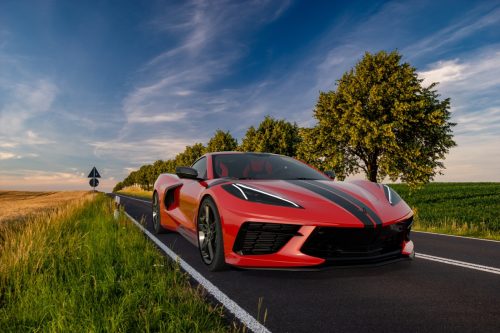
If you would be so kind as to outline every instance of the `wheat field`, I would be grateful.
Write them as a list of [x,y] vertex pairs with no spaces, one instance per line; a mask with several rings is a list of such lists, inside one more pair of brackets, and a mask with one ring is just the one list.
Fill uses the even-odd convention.
[[83,191],[49,192],[10,191],[0,191],[0,224],[2,221],[17,220],[24,219],[29,216],[38,214],[46,211],[51,210],[89,195],[91,192]]

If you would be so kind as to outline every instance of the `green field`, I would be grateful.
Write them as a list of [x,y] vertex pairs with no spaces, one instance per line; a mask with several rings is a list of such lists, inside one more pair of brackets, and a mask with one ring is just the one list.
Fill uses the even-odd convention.
[[53,332],[224,332],[235,330],[224,318],[221,307],[213,308],[206,300],[199,289],[191,288],[187,275],[182,273],[177,264],[167,260],[143,234],[121,214],[118,221],[113,220],[113,201],[101,193],[75,202],[65,207],[23,222],[23,228],[5,228],[1,230],[0,257],[0,332],[48,331]]
[[405,184],[390,184],[416,212],[415,225],[416,230],[435,232],[500,240],[500,183],[431,183],[418,190],[412,192]]

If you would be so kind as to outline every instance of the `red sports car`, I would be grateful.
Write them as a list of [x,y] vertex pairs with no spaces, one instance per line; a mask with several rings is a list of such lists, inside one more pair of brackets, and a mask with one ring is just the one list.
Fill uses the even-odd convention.
[[250,268],[301,268],[326,265],[371,264],[404,258],[414,258],[414,244],[409,238],[414,213],[397,193],[388,186],[366,181],[339,182],[309,166],[292,158],[274,154],[260,153],[220,152],[205,154],[190,167],[178,167],[175,174],[161,174],[154,185],[153,206],[153,223],[155,232],[176,231],[198,247],[203,261],[212,272],[223,269],[229,265]]

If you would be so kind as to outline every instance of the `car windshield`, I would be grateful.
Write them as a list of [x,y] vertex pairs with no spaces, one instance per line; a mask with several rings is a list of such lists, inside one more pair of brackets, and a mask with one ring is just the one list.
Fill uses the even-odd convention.
[[214,178],[228,177],[240,179],[275,179],[286,180],[295,179],[307,179],[322,180],[329,179],[325,175],[301,162],[289,157],[279,155],[258,153],[245,153],[243,154],[224,154],[214,155],[212,159],[213,161]]

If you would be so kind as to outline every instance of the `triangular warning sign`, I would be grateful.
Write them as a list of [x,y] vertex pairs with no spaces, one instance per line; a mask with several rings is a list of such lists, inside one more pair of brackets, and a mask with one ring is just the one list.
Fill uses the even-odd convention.
[[95,166],[94,166],[89,175],[88,174],[88,178],[101,178],[101,177]]

